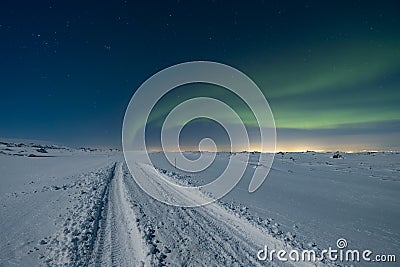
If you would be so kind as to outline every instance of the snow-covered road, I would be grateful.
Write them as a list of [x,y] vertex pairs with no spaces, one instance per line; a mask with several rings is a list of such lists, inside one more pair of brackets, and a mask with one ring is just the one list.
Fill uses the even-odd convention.
[[[261,228],[251,223],[216,203],[196,208],[184,208],[165,205],[146,195],[138,186],[129,174],[125,170],[124,182],[129,196],[132,202],[132,207],[138,222],[138,227],[145,237],[145,241],[149,246],[151,254],[150,262],[154,265],[165,264],[175,266],[185,265],[194,266],[209,265],[228,266],[256,266],[262,264],[257,258],[257,251],[265,246],[278,249],[288,247],[282,241],[274,238]],[[178,192],[170,191],[174,188],[165,188],[167,184],[162,182],[163,178],[168,179],[150,167],[137,164],[136,169],[144,175],[150,176],[148,180],[162,194],[174,198],[180,197],[189,198],[182,191]]]
[[[155,193],[167,198],[187,201],[208,197],[202,193],[172,187],[165,180],[173,180],[185,184],[203,183],[213,179],[215,173],[222,168],[229,154],[223,153],[218,155],[215,168],[196,175],[180,172],[168,166],[155,153],[154,160],[157,169],[140,161],[135,161],[133,175],[129,171],[120,152],[104,151],[62,150],[58,148],[47,148],[49,154],[32,157],[18,155],[21,146],[7,145],[6,154],[0,156],[1,167],[0,210],[0,266],[205,266],[299,266],[301,263],[268,262],[257,260],[257,252],[266,245],[270,250],[311,249],[318,252],[328,247],[323,242],[334,245],[337,237],[347,237],[352,248],[370,248],[379,253],[395,253],[398,246],[398,228],[393,220],[398,217],[398,154],[370,154],[348,155],[342,160],[330,159],[329,155],[312,153],[279,155],[267,184],[254,194],[247,194],[248,180],[244,179],[224,199],[202,207],[190,208],[177,207],[164,204],[147,195],[133,178],[140,176],[146,187],[152,187]],[[372,217],[363,212],[365,208],[381,215]],[[368,234],[371,228],[376,230],[373,239]],[[26,153],[38,153],[34,147]],[[314,209],[303,209],[308,205]],[[339,229],[347,229],[342,234]],[[396,266],[387,262],[386,266]]]
[[[200,208],[184,208],[169,206],[161,203],[148,196],[139,188],[122,163],[117,162],[113,171],[113,176],[103,195],[101,219],[94,226],[95,232],[93,238],[94,245],[88,263],[95,266],[158,266],[162,265],[181,266],[258,266],[262,264],[257,258],[257,251],[265,245],[274,249],[287,248],[283,241],[275,239],[264,230],[251,223],[223,207],[215,203]],[[153,176],[162,175],[138,164],[137,168],[141,170],[143,175]],[[171,194],[170,189],[166,190],[161,182],[153,185],[163,194]],[[170,197],[183,197],[180,191]],[[159,179],[148,179],[153,183]],[[76,258],[70,255],[70,259]],[[74,266],[74,262],[69,262]]]
[[[283,241],[273,238],[267,231],[243,218],[238,214],[216,203],[198,208],[182,208],[163,204],[149,196],[137,185],[119,154],[96,159],[91,164],[91,157],[79,156],[77,161],[69,159],[77,167],[66,176],[40,176],[34,181],[34,176],[26,178],[29,182],[19,185],[24,190],[2,194],[1,228],[10,230],[1,232],[0,266],[26,266],[31,265],[64,266],[140,266],[181,265],[198,266],[205,265],[256,266],[262,264],[257,259],[257,251],[267,245],[272,248],[282,248],[286,246]],[[191,198],[183,192],[174,192],[162,181],[169,178],[155,169],[138,163],[136,173],[146,176],[159,193],[174,198]],[[65,159],[51,159],[55,169],[58,164],[66,165]],[[50,159],[38,158],[36,166],[40,166]],[[26,158],[16,158],[22,162]],[[34,168],[29,168],[30,172],[35,172]]]
[[131,207],[130,199],[123,181],[122,162],[115,165],[113,172],[113,177],[108,186],[102,201],[103,205],[101,218],[96,226],[97,233],[96,234],[93,252],[91,256],[90,263],[96,266],[138,266],[145,263],[147,258],[148,250],[137,226],[137,218]]

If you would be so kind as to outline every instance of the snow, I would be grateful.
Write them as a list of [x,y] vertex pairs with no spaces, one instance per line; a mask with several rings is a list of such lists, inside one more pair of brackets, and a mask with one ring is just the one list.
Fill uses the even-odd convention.
[[68,218],[77,210],[82,199],[83,192],[96,193],[93,187],[103,181],[108,169],[117,160],[123,160],[120,155],[106,151],[94,151],[89,153],[81,150],[62,148],[47,149],[50,157],[29,157],[30,154],[38,155],[43,154],[36,151],[36,144],[26,143],[20,146],[14,146],[15,143],[7,141],[8,145],[0,144],[0,159],[0,230],[0,266],[28,266],[44,264],[44,258],[40,258],[44,252],[47,243],[58,230],[62,229]]
[[[263,185],[254,193],[247,192],[253,168],[263,168],[262,163],[256,165],[257,155],[250,155],[250,165],[242,179],[233,190],[219,201],[225,205],[244,207],[251,221],[263,220],[270,218],[276,224],[272,232],[282,232],[277,237],[282,237],[287,233],[294,234],[300,246],[308,247],[314,243],[319,250],[334,246],[339,238],[346,238],[350,248],[359,249],[369,249],[377,253],[396,254],[400,249],[400,200],[399,196],[400,188],[400,153],[342,153],[343,158],[333,158],[334,153],[322,153],[308,152],[306,153],[281,153],[276,155],[271,171]],[[195,185],[204,184],[216,178],[225,167],[230,156],[228,153],[220,153],[210,168],[198,174],[181,172],[167,164],[161,153],[156,153],[152,156],[154,164],[166,172],[170,172]],[[187,157],[196,157],[195,153],[187,153]]]
[[[266,245],[271,248],[310,248],[316,251],[335,246],[337,238],[346,238],[350,248],[369,249],[377,253],[394,254],[400,250],[400,198],[400,153],[340,153],[342,157],[333,158],[334,153],[277,153],[269,176],[259,189],[253,193],[248,192],[252,172],[258,168],[264,168],[263,162],[257,162],[257,154],[250,154],[250,163],[243,179],[221,200],[202,207],[188,208],[170,206],[159,202],[146,194],[135,182],[128,170],[121,152],[101,149],[75,149],[36,142],[4,140],[0,143],[0,266],[73,266],[84,265],[107,266],[152,266],[156,265],[221,266],[256,266],[266,264],[257,259],[257,252]],[[218,153],[211,167],[198,173],[188,173],[180,171],[167,163],[161,153],[152,153],[151,158],[156,168],[137,162],[134,174],[149,178],[146,186],[153,187],[158,194],[181,201],[205,199],[206,195],[169,187],[165,180],[173,181],[186,185],[201,185],[212,181],[223,171],[232,155],[228,153]],[[289,262],[285,263],[274,261],[271,266],[300,265]],[[185,153],[188,158],[198,158],[198,153]],[[319,266],[332,264],[328,262],[319,262]],[[385,266],[396,266],[387,262]]]

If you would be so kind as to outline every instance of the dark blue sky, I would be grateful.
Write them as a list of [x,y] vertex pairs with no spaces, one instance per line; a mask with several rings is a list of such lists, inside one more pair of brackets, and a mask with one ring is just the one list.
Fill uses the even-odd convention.
[[0,5],[0,91],[2,95],[0,137],[43,139],[73,145],[120,146],[122,121],[125,109],[136,88],[154,73],[173,64],[195,60],[208,60],[221,62],[239,69],[251,77],[263,91],[271,105],[278,129],[278,146],[284,150],[327,149],[357,150],[368,149],[399,150],[400,119],[400,50],[400,5],[395,1],[366,2],[362,1],[299,1],[295,3],[279,1],[157,1],[134,2],[130,1],[3,1]]

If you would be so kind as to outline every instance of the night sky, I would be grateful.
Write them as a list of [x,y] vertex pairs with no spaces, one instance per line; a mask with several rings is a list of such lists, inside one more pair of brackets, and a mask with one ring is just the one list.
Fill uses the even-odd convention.
[[[254,80],[268,99],[275,118],[278,136],[278,150],[339,150],[350,151],[373,150],[400,150],[400,4],[395,1],[366,2],[362,1],[311,1],[295,3],[280,1],[148,1],[37,1],[3,1],[0,5],[0,70],[1,114],[0,137],[48,140],[75,146],[83,145],[120,147],[123,115],[131,97],[140,84],[158,71],[181,62],[197,60],[217,61],[237,68]],[[178,90],[159,105],[154,125],[180,100],[198,95],[217,96],[236,101],[222,91],[211,86],[193,86],[188,90]],[[182,142],[189,147],[201,136],[192,137],[200,131],[188,131]],[[210,132],[224,139],[225,133],[218,128],[199,122],[201,128],[210,127]],[[242,117],[250,116],[247,110],[238,108]]]

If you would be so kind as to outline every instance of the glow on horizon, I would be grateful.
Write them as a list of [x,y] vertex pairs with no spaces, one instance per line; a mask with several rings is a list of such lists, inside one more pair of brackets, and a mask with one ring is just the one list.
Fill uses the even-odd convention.
[[[335,149],[333,148],[321,148],[309,146],[304,146],[298,145],[300,146],[278,146],[274,153],[283,152],[304,152],[311,151],[319,153],[335,152],[338,151],[346,153],[351,153],[372,152],[400,152],[395,150],[371,149],[360,148],[358,149],[344,149],[339,147]],[[248,150],[245,149],[241,150],[235,150],[231,151],[226,149],[214,150],[208,150],[206,149],[200,150],[194,147],[182,147],[182,151],[170,150],[163,150],[158,147],[152,147],[148,148],[149,152],[169,152],[173,153],[182,152],[199,152],[197,151],[204,152],[244,152],[242,151],[253,152],[270,153],[274,151],[260,151],[260,149],[256,147],[252,147]]]

